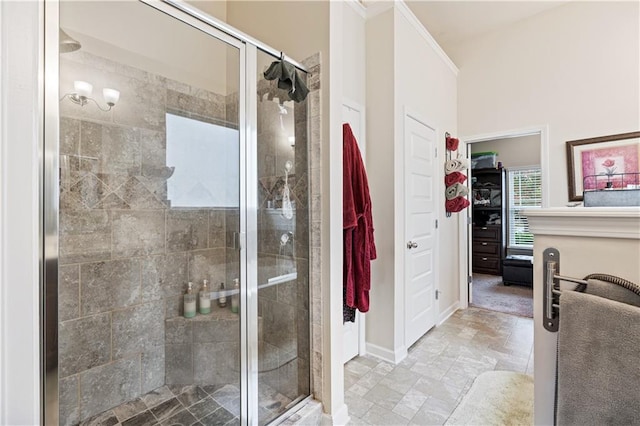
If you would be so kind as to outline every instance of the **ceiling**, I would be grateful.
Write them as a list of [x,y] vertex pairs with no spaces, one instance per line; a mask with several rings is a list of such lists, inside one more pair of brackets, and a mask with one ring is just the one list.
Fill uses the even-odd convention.
[[404,0],[407,5],[447,54],[453,46],[497,29],[506,26],[567,3],[569,1],[547,1],[543,0],[533,1],[472,1],[442,1]]

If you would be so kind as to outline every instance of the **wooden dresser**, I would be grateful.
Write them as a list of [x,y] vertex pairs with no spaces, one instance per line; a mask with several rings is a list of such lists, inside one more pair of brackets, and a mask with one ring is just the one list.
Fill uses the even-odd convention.
[[471,174],[475,179],[472,185],[472,200],[473,204],[472,217],[473,222],[472,233],[472,258],[473,272],[495,275],[502,275],[502,261],[505,255],[505,223],[507,219],[505,212],[506,201],[505,196],[505,174],[504,169],[474,169]]

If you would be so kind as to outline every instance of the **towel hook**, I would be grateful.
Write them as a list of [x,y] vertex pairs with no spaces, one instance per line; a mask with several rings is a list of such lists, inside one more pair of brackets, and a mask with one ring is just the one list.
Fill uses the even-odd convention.
[[280,54],[280,59],[281,61],[285,61],[285,55],[283,51],[281,51]]

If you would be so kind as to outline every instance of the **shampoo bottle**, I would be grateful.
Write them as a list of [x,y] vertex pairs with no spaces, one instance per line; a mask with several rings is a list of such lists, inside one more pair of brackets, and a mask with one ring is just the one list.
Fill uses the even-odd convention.
[[199,294],[199,298],[200,308],[199,310],[201,314],[209,314],[211,311],[211,306],[210,293],[208,287],[208,281],[203,279],[203,284]]
[[185,318],[193,318],[196,314],[196,296],[193,292],[193,284],[189,281],[187,290],[184,296],[184,306],[183,313]]
[[221,295],[218,300],[218,303],[219,307],[224,308],[227,306],[227,301],[225,291],[225,287],[223,282],[222,284],[221,282],[219,292],[220,290]]
[[232,312],[237,313],[238,313],[239,307],[239,291],[240,293],[239,284],[239,279],[237,278],[235,279],[234,280],[234,286],[233,293],[231,297],[231,308]]

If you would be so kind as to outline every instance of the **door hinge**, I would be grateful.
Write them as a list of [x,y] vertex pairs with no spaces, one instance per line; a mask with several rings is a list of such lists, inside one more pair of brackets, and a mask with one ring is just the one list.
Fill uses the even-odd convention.
[[439,226],[438,220],[437,218],[435,221],[435,229],[438,229],[438,224]]
[[440,291],[439,290],[435,290],[435,299],[438,300],[439,298]]
[[468,284],[472,283],[472,276],[468,276]]

